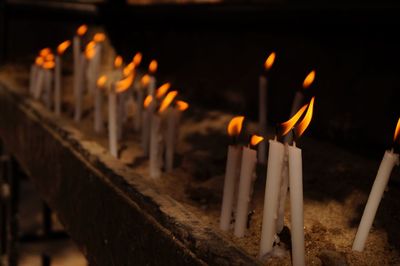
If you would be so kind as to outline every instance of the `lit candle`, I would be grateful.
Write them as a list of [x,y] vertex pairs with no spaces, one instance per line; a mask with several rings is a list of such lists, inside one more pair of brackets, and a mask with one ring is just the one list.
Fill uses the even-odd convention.
[[143,109],[142,118],[142,126],[141,137],[142,145],[144,156],[148,156],[149,154],[150,133],[150,124],[151,126],[150,120],[152,112],[153,107],[153,98],[151,95],[147,95],[143,103],[144,111]]
[[167,127],[165,145],[166,143],[165,160],[166,164],[165,167],[167,172],[172,171],[174,166],[174,158],[175,148],[177,144],[177,140],[179,137],[179,125],[182,112],[186,110],[190,106],[186,102],[182,101],[176,101],[175,107],[170,107],[167,115]]
[[[221,213],[220,220],[220,229],[227,232],[230,228],[233,209],[234,200],[235,192],[237,185],[240,173],[240,169],[242,154],[242,147],[236,143],[228,146],[228,150],[225,174],[223,194]],[[240,134],[242,129],[244,118],[243,116],[237,116],[232,119],[229,123],[227,128],[228,134],[231,137],[235,140]]]
[[150,80],[148,88],[148,94],[154,96],[155,91],[156,87],[156,81],[155,74],[158,68],[158,64],[156,60],[152,60],[149,65],[148,70],[149,70]]
[[81,44],[83,35],[85,35],[87,31],[87,25],[84,24],[77,28],[76,34],[73,38],[73,57],[74,67],[73,71],[74,75],[73,84],[75,100],[77,103],[78,99],[78,91],[80,86],[79,81],[79,77],[77,76],[82,75],[79,73],[83,71],[80,65],[82,61],[81,57]]
[[98,78],[97,83],[97,88],[95,94],[96,95],[95,100],[94,117],[95,131],[98,132],[102,132],[103,130],[103,118],[102,113],[103,97],[103,93],[102,89],[104,88],[107,81],[107,76],[103,75]]
[[55,61],[54,63],[55,58],[53,54],[51,53],[45,57],[45,63],[43,64],[44,72],[44,98],[45,106],[49,109],[51,109],[51,98],[53,86],[52,87],[53,74],[53,70],[55,66]]
[[134,123],[135,130],[139,131],[140,130],[142,126],[143,108],[143,103],[145,94],[145,90],[146,90],[149,84],[150,79],[149,75],[144,75],[141,79],[140,83],[136,91],[137,92],[136,103],[136,114],[134,118],[135,124]]
[[35,62],[31,70],[30,82],[30,86],[29,90],[30,94],[34,97],[36,93],[36,89],[37,85],[38,77],[42,71],[42,66],[44,62],[44,60],[42,57],[38,56],[37,58],[36,56]]
[[81,120],[83,104],[83,94],[85,82],[85,72],[87,60],[84,54],[80,54],[79,72],[78,72],[76,77],[77,83],[77,89],[75,93],[75,110],[74,119],[76,122],[80,122]]
[[[376,214],[378,208],[392,171],[395,165],[399,165],[399,154],[394,152],[393,148],[392,150],[386,150],[382,160],[377,174],[374,182],[366,205],[353,243],[352,249],[360,252],[364,250],[365,244]],[[394,139],[394,143],[399,142],[400,128],[400,117],[395,130]]]
[[[249,147],[243,147],[242,155],[240,176],[239,180],[238,195],[237,209],[235,222],[234,231],[235,236],[239,237],[243,237],[245,234],[247,225],[249,210],[249,204],[251,200],[252,196],[253,185],[256,177],[254,172],[257,161],[257,152]],[[251,146],[255,146],[263,140],[263,137],[255,135],[253,135],[251,139]]]
[[152,115],[151,123],[150,146],[150,156],[149,161],[150,173],[150,177],[155,178],[159,178],[161,175],[161,169],[163,165],[162,161],[163,137],[161,130],[162,128],[162,118],[161,116],[163,113],[173,101],[177,94],[177,90],[169,92],[161,103],[158,112]]
[[68,40],[63,42],[57,47],[57,54],[55,58],[55,82],[54,103],[54,108],[56,116],[61,114],[61,98],[62,90],[61,86],[62,70],[62,61],[61,57],[69,46],[71,45],[71,41]]
[[98,91],[96,88],[96,81],[98,81],[100,69],[102,56],[103,42],[104,42],[106,37],[104,33],[96,33],[93,38],[94,43],[95,41],[94,50],[94,55],[91,61],[91,69],[90,67],[91,74],[90,72],[91,80],[91,87],[89,87],[89,91],[94,94],[95,101],[96,103],[96,94]]
[[[268,79],[267,74],[271,68],[275,60],[276,54],[275,52],[272,52],[265,61],[264,66],[264,72],[259,78],[259,131],[262,136],[266,138],[267,124],[267,97]],[[262,164],[266,164],[266,142],[261,142],[258,146],[258,162]]]
[[44,85],[45,81],[45,69],[44,64],[47,62],[47,67],[49,67],[48,58],[49,60],[48,56],[52,53],[50,48],[43,48],[39,53],[39,55],[41,59],[37,59],[38,64],[40,64],[41,68],[39,68],[35,83],[34,89],[34,99],[39,100],[42,95]]

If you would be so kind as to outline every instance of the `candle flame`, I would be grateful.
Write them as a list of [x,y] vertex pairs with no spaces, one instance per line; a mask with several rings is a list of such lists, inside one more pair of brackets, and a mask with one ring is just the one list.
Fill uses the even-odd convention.
[[254,146],[258,145],[260,142],[264,140],[265,139],[261,136],[257,135],[252,135],[250,142],[251,145]]
[[161,103],[159,110],[159,113],[162,113],[165,109],[169,108],[168,107],[172,102],[177,95],[179,93],[176,91],[172,91],[170,92],[169,92]]
[[130,75],[133,71],[135,68],[135,66],[133,62],[129,63],[126,67],[124,67],[123,71],[123,75],[126,76]]
[[133,74],[132,74],[127,77],[121,80],[116,83],[116,92],[119,93],[120,93],[128,89],[132,84],[134,76]]
[[150,76],[146,74],[147,75],[142,76],[141,80],[141,84],[143,87],[147,87],[149,85],[150,81]]
[[89,60],[93,58],[95,56],[96,52],[95,45],[96,47],[96,42],[94,41],[90,41],[87,45],[85,49],[85,57]]
[[311,86],[311,85],[313,82],[315,78],[316,73],[315,70],[312,70],[306,77],[303,82],[303,88],[306,89]]
[[171,85],[170,83],[165,83],[159,87],[156,92],[156,98],[159,99],[163,97],[167,92],[170,89]]
[[36,56],[35,63],[36,65],[40,66],[44,63],[44,59],[42,57],[38,56],[37,58]]
[[103,33],[96,33],[93,38],[94,41],[98,43],[103,42],[105,41],[106,37],[107,36]]
[[153,99],[152,95],[147,95],[145,99],[143,104],[144,108],[147,108],[151,103]]
[[60,55],[62,55],[71,44],[71,41],[69,40],[67,40],[58,45],[57,49],[57,53]]
[[301,107],[297,113],[287,121],[281,124],[283,130],[282,135],[283,136],[289,133],[298,121],[303,114],[306,109],[308,105],[309,104],[307,104],[302,107]]
[[244,116],[237,116],[233,118],[232,118],[228,125],[227,130],[229,136],[238,136],[240,133],[242,129],[244,118]]
[[98,88],[103,88],[105,84],[107,81],[107,76],[105,75],[103,75],[99,77],[97,81],[97,84]]
[[142,53],[138,52],[137,52],[133,58],[132,61],[133,63],[136,67],[139,66],[142,60]]
[[51,54],[51,49],[49,48],[42,48],[44,49],[40,50],[39,54],[41,57],[45,57],[49,54]]
[[46,55],[44,59],[46,61],[54,61],[55,59],[54,55],[50,53],[51,54]]
[[395,143],[398,139],[400,143],[400,137],[399,139],[400,133],[400,117],[399,120],[398,120],[394,135],[394,141]]
[[82,36],[87,32],[88,28],[86,24],[82,24],[84,25],[79,26],[76,32],[78,36]]
[[296,128],[296,134],[299,138],[302,135],[309,125],[311,121],[313,114],[313,109],[315,96],[314,98],[313,96],[310,102],[306,113],[303,119],[298,125]]
[[272,52],[268,57],[265,62],[264,65],[264,66],[266,70],[270,70],[272,66],[274,63],[276,57],[276,53],[274,52]]
[[158,66],[158,62],[156,60],[152,60],[149,65],[149,71],[152,75],[153,74],[157,71]]
[[48,61],[43,63],[43,68],[46,69],[53,69],[55,66],[55,62],[53,61]]
[[178,100],[176,102],[176,106],[179,111],[184,111],[188,109],[189,105],[187,102]]
[[114,67],[116,68],[120,68],[122,66],[123,62],[122,56],[118,55],[118,57],[117,55],[114,61]]

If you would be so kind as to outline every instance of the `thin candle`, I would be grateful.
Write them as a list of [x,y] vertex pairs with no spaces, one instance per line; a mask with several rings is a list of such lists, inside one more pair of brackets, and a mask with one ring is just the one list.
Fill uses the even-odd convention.
[[37,56],[34,63],[32,66],[30,76],[30,84],[29,91],[32,96],[34,96],[35,95],[36,87],[38,76],[41,71],[42,63],[43,65],[44,61],[42,57],[38,56],[38,58]]
[[57,50],[57,55],[55,58],[55,82],[54,103],[54,110],[56,115],[60,115],[61,113],[61,105],[62,85],[62,56],[70,45],[71,45],[71,40],[67,40],[58,45]]
[[148,156],[149,154],[150,133],[151,121],[153,97],[151,95],[147,95],[143,103],[142,123],[141,142],[143,150],[144,156]]
[[156,87],[156,81],[155,74],[157,71],[158,67],[158,63],[156,60],[152,60],[149,65],[148,69],[150,77],[150,82],[148,88],[148,94],[154,96]]
[[53,86],[52,88],[53,72],[55,66],[54,57],[54,55],[50,54],[44,59],[47,60],[43,65],[44,71],[44,94],[45,104],[48,109],[51,109],[51,97]]
[[79,74],[82,70],[81,65],[80,65],[82,61],[81,57],[82,45],[82,38],[86,33],[88,29],[87,25],[83,24],[83,25],[79,26],[74,37],[73,38],[73,58],[74,66],[73,71],[74,77],[73,82],[75,101],[77,101],[79,85]]
[[148,75],[144,75],[141,79],[138,87],[136,91],[137,92],[136,103],[136,114],[134,118],[135,124],[134,123],[135,130],[139,131],[142,127],[143,106],[144,97],[145,95],[145,91],[150,82],[150,78]]

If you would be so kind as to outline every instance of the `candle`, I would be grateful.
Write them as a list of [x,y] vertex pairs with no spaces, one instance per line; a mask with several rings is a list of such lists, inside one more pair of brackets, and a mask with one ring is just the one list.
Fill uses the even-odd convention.
[[77,81],[77,88],[75,96],[75,110],[74,119],[76,122],[80,122],[82,114],[83,97],[83,93],[85,80],[84,70],[86,69],[86,64],[87,62],[85,57],[83,53],[80,56],[80,62],[78,65],[79,70],[76,77]]
[[36,56],[35,62],[31,69],[30,84],[29,93],[34,97],[36,90],[37,82],[39,73],[41,72],[41,68],[44,62],[43,58],[39,56],[37,58]]
[[44,82],[44,96],[45,106],[49,109],[51,109],[51,98],[53,86],[52,85],[53,74],[53,70],[55,66],[55,61],[54,63],[55,58],[53,54],[49,53],[45,58],[45,63],[43,64],[44,72],[44,78],[43,76]]
[[143,104],[145,92],[144,90],[148,87],[150,79],[149,75],[144,75],[141,79],[140,83],[136,91],[137,92],[136,103],[136,114],[134,118],[135,123],[134,125],[136,131],[140,130],[142,126],[143,108]]
[[71,41],[68,40],[63,42],[57,47],[57,55],[55,58],[55,74],[54,72],[55,78],[55,82],[54,103],[54,108],[56,116],[61,114],[61,98],[62,90],[61,86],[62,68],[62,62],[61,57],[64,53],[67,48],[71,45]]
[[[379,168],[374,182],[366,205],[353,243],[352,249],[360,252],[364,250],[365,245],[370,229],[372,225],[378,208],[392,171],[395,165],[399,165],[399,154],[394,152],[393,148],[392,150],[387,150],[384,155]],[[394,138],[394,143],[399,140],[400,128],[400,120],[399,118],[396,128]]]
[[190,106],[186,102],[182,101],[176,101],[176,105],[174,108],[170,107],[167,116],[167,125],[166,138],[165,145],[166,143],[165,160],[166,164],[165,167],[167,172],[172,171],[174,164],[174,157],[175,149],[177,142],[176,140],[179,138],[179,125],[182,112],[186,110]]
[[44,65],[46,64],[47,69],[50,65],[52,64],[47,61],[51,60],[51,56],[50,58],[48,57],[51,53],[51,49],[49,48],[43,48],[39,53],[41,60],[37,59],[38,64],[40,64],[41,68],[39,68],[34,88],[34,99],[39,100],[42,95],[44,85],[45,81],[45,69]]
[[162,126],[162,120],[161,116],[168,107],[172,102],[177,95],[177,91],[170,91],[167,95],[163,101],[162,101],[160,106],[158,112],[152,115],[151,123],[150,146],[150,156],[149,161],[150,173],[150,177],[155,178],[159,178],[161,175],[161,169],[163,165],[162,161],[163,137],[161,132]]
[[[242,154],[242,147],[237,144],[233,144],[228,146],[228,150],[226,166],[224,183],[222,205],[221,209],[220,224],[220,229],[224,231],[229,230],[231,222],[233,208],[234,198],[236,188],[239,177]],[[227,131],[229,136],[236,138],[240,135],[242,129],[244,118],[243,116],[237,116],[232,119],[228,125]]]
[[150,124],[151,126],[150,120],[152,112],[153,107],[153,97],[149,94],[145,99],[143,105],[144,109],[142,115],[142,132],[141,137],[142,145],[144,156],[148,156],[149,154],[150,133]]
[[99,76],[101,62],[102,56],[101,58],[102,53],[103,41],[104,43],[106,37],[104,33],[96,33],[93,38],[94,43],[95,41],[94,50],[94,55],[91,61],[91,71],[92,81],[91,79],[92,87],[89,89],[93,89],[91,91],[94,95],[95,100],[94,100],[96,103],[96,92],[98,91],[96,88],[96,81],[98,80]]
[[102,112],[103,98],[103,94],[102,89],[104,88],[107,81],[107,76],[103,75],[98,78],[96,85],[97,83],[97,88],[95,92],[96,98],[95,96],[94,123],[95,131],[98,132],[102,132],[103,130],[103,119]]
[[156,87],[156,80],[155,76],[154,76],[158,68],[158,64],[156,60],[152,60],[149,65],[149,70],[150,80],[148,88],[148,94],[154,96]]
[[79,81],[80,80],[79,76],[81,75],[80,72],[82,71],[82,67],[80,67],[81,61],[82,63],[81,54],[81,40],[83,35],[86,34],[87,30],[87,25],[84,24],[77,28],[76,34],[73,38],[73,60],[74,64],[73,73],[73,84],[75,100],[76,103],[79,99],[78,92],[80,86]]
[[[238,197],[236,217],[235,221],[234,232],[235,236],[239,237],[243,237],[245,235],[248,218],[249,210],[249,204],[251,200],[252,195],[252,190],[253,184],[255,180],[255,174],[254,172],[257,160],[257,155],[256,151],[248,147],[243,147],[240,176],[239,178]],[[251,145],[255,146],[263,140],[263,137],[253,135],[251,139]]]
[[[271,68],[275,60],[276,54],[275,52],[272,52],[265,61],[264,66],[265,70],[263,74],[259,78],[259,130],[260,134],[264,137],[266,136],[267,126],[267,95],[268,81],[267,74]],[[261,142],[258,146],[258,162],[265,165],[266,155],[266,142]]]

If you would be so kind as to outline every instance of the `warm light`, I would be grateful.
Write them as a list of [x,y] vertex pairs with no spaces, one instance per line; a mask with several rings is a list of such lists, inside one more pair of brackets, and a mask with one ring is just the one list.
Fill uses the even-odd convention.
[[146,74],[147,75],[142,76],[141,81],[141,83],[143,87],[147,87],[149,85],[150,81],[150,76]]
[[170,89],[171,85],[170,83],[165,83],[159,87],[156,92],[156,98],[160,99],[162,97],[166,94],[169,89]]
[[182,101],[178,100],[177,102],[176,100],[176,106],[179,111],[184,111],[188,109],[189,105],[187,102]]
[[106,38],[106,35],[103,33],[96,33],[93,38],[94,41],[98,43],[100,42],[104,42]]
[[136,53],[132,60],[133,63],[136,67],[139,66],[142,60],[142,55],[139,51],[138,53]]
[[117,55],[114,61],[114,67],[116,68],[120,68],[122,66],[123,62],[123,61],[122,57],[118,55],[118,57]]
[[90,41],[87,45],[85,51],[85,57],[90,60],[91,59],[95,56],[96,52],[95,45],[96,47],[96,42],[94,41]]
[[303,88],[305,89],[309,87],[313,82],[315,78],[315,70],[312,70],[306,77],[303,82]]
[[58,45],[57,49],[57,53],[60,55],[62,55],[65,51],[71,44],[71,41],[69,40],[67,40]]
[[82,25],[79,27],[78,26],[77,32],[76,30],[77,35],[82,36],[86,33],[88,29],[87,25],[84,24]]
[[156,60],[152,60],[149,65],[149,71],[152,75],[153,74],[157,71],[158,65],[157,61]]
[[237,116],[233,118],[232,118],[228,125],[227,130],[229,136],[238,136],[240,133],[241,132],[244,119],[244,116]]
[[55,59],[54,55],[53,54],[49,54],[45,56],[44,60],[47,61],[54,61]]
[[151,103],[153,99],[152,95],[148,95],[148,97],[147,95],[144,101],[144,105],[143,103],[144,108],[147,108]]
[[270,70],[272,66],[274,63],[276,57],[276,53],[274,52],[272,52],[268,57],[265,62],[264,65],[264,66],[266,70]]
[[134,76],[133,74],[132,74],[127,77],[121,80],[116,83],[116,92],[119,93],[120,93],[128,89],[132,84]]
[[37,58],[36,56],[35,63],[36,65],[40,66],[44,63],[44,59],[42,57],[38,56]]
[[132,62],[129,64],[125,67],[124,67],[123,71],[123,75],[126,76],[130,75],[132,73],[135,68],[135,66],[133,62]]
[[304,132],[307,128],[311,121],[313,113],[313,109],[314,101],[315,97],[313,97],[310,102],[306,113],[303,119],[298,125],[296,128],[296,133],[297,137],[300,137]]
[[51,49],[49,48],[45,48],[41,50],[40,50],[39,54],[41,57],[45,57],[49,54],[51,54]]
[[398,120],[394,135],[394,142],[397,142],[395,141],[400,140],[399,135],[400,137],[400,117],[399,120]]
[[44,62],[43,64],[43,68],[48,69],[53,69],[55,66],[55,62],[53,61],[47,61],[49,62]]
[[107,76],[105,75],[103,75],[99,77],[97,81],[97,84],[98,88],[103,88],[105,84],[107,81]]
[[159,109],[159,113],[162,113],[172,102],[177,95],[179,93],[176,91],[172,91],[168,93],[162,102]]
[[264,138],[260,136],[256,135],[252,135],[250,143],[252,146],[256,146],[258,144],[262,141],[264,140]]
[[281,124],[283,130],[282,135],[283,136],[290,132],[295,125],[303,114],[306,109],[308,105],[309,104],[306,104],[291,118],[287,121]]

